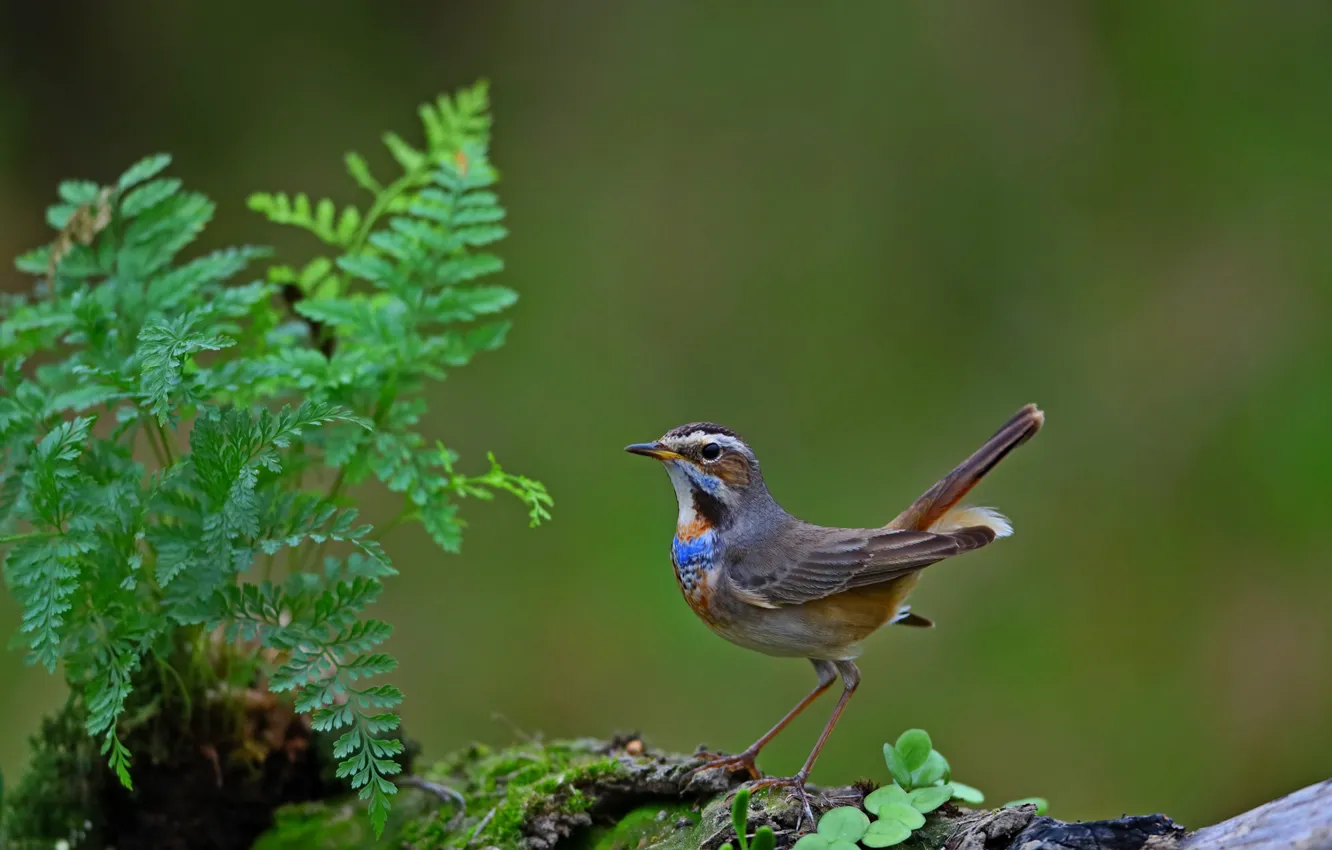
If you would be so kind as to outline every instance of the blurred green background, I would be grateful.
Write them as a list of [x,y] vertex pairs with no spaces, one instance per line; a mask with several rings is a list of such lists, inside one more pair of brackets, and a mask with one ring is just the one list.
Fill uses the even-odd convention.
[[[0,254],[10,257],[49,238],[41,214],[63,177],[109,178],[149,151],[172,151],[177,174],[221,203],[203,244],[272,243],[298,260],[313,246],[245,210],[245,195],[260,188],[354,198],[339,158],[353,147],[388,162],[376,140],[388,128],[414,138],[417,103],[483,76],[492,80],[502,195],[511,212],[504,281],[522,292],[510,344],[453,376],[436,394],[428,430],[481,468],[486,450],[552,488],[556,520],[531,531],[515,502],[471,503],[463,555],[442,556],[416,528],[389,538],[399,568],[376,612],[395,624],[406,726],[434,755],[474,739],[504,743],[516,728],[556,736],[638,730],[660,747],[742,749],[813,684],[807,663],[756,656],[709,634],[681,600],[666,556],[676,508],[664,473],[621,447],[701,417],[732,425],[755,444],[774,494],[794,513],[821,524],[874,525],[887,520],[1029,400],[1048,411],[1047,429],[989,477],[975,497],[1014,518],[1014,539],[928,573],[912,600],[940,628],[881,632],[861,659],[865,682],[817,766],[816,781],[887,776],[878,745],[908,726],[926,726],[961,778],[999,800],[1042,793],[1065,819],[1165,811],[1196,827],[1332,775],[1332,545],[1326,532],[1332,471],[1332,60],[1332,3],[1141,2],[565,3],[85,3],[0,5]],[[13,778],[25,763],[24,737],[61,698],[61,685],[11,652],[0,656],[0,767]],[[789,773],[804,758],[833,702],[829,698],[776,741],[761,764]],[[18,614],[4,596],[0,627],[11,633]],[[372,516],[381,491],[361,492]]]

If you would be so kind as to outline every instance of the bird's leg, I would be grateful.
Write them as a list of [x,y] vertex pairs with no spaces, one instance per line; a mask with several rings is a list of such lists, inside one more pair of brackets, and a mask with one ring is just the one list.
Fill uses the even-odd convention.
[[700,758],[705,759],[705,763],[692,769],[690,773],[717,768],[729,770],[740,768],[744,769],[752,779],[758,779],[760,775],[755,761],[761,749],[780,733],[789,723],[830,687],[837,677],[836,666],[830,661],[812,660],[819,679],[818,685],[768,731],[743,752],[728,756],[705,752],[696,754]]
[[801,801],[806,816],[813,822],[813,814],[805,784],[821,751],[860,681],[860,674],[855,664],[850,661],[839,661],[834,664],[843,677],[844,690],[816,744],[801,769],[793,776],[789,777],[760,779],[749,786],[752,791],[770,787],[790,787],[793,795]]

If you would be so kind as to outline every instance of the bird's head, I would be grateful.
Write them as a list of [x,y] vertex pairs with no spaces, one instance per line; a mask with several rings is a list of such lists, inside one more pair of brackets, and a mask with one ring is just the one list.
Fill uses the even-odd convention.
[[675,488],[683,522],[687,514],[696,514],[717,526],[748,502],[770,500],[754,452],[737,433],[721,425],[707,422],[696,422],[674,428],[654,442],[628,445],[626,451],[659,460],[664,464]]

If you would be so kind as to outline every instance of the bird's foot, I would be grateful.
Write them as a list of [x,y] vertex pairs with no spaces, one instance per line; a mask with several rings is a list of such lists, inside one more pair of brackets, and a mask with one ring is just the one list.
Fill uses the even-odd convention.
[[756,763],[757,753],[747,750],[739,754],[733,755],[725,755],[708,752],[700,752],[695,754],[696,758],[703,760],[703,763],[690,769],[689,776],[705,770],[719,769],[728,774],[742,770],[746,772],[752,780],[757,780],[761,775]]
[[[805,787],[806,777],[802,772],[790,777],[771,777],[757,780],[748,785],[751,792],[767,788],[785,787],[790,789],[791,795],[800,802],[803,808],[803,816],[812,825],[815,821],[809,796]],[[801,826],[801,822],[797,821],[796,829],[797,833]]]

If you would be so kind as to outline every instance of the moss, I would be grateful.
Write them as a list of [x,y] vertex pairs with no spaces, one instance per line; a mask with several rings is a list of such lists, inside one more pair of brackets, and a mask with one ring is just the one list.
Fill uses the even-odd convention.
[[[702,805],[731,786],[725,779],[692,780],[688,772],[690,757],[645,753],[637,741],[630,756],[622,741],[582,740],[528,743],[500,750],[478,745],[450,754],[418,775],[415,787],[403,787],[395,800],[393,817],[381,842],[372,841],[362,805],[356,801],[290,807],[280,812],[276,827],[255,846],[267,850],[317,846],[346,850],[356,848],[408,846],[423,850],[463,847],[544,850],[551,848],[668,848],[696,846]],[[446,786],[465,798],[464,812],[442,794],[432,793],[423,783]]]
[[[304,850],[316,847],[325,850],[348,850],[384,846],[399,846],[391,841],[376,843],[364,807],[357,801],[345,800],[338,803],[315,802],[290,805],[278,810],[274,826],[256,840],[251,850]],[[426,794],[409,791],[396,797],[385,831],[385,837],[391,837],[403,834],[409,825],[432,818],[438,807],[438,801]]]
[[697,826],[699,822],[699,813],[695,805],[675,803],[644,805],[632,810],[612,826],[598,828],[588,835],[583,843],[587,850],[694,850],[697,846]]
[[40,732],[30,738],[31,760],[26,772],[5,801],[3,834],[11,847],[51,846],[58,841],[66,841],[72,848],[82,845],[88,837],[99,835],[102,829],[100,808],[93,803],[99,797],[105,778],[100,771],[101,759],[83,724],[84,713],[72,699],[60,710],[42,720]]
[[587,793],[587,788],[608,778],[628,775],[622,762],[606,754],[604,741],[576,741],[535,744],[494,752],[482,747],[471,748],[471,758],[449,758],[429,773],[428,778],[451,785],[466,797],[470,828],[450,829],[450,824],[436,821],[423,830],[409,830],[403,839],[421,848],[459,846],[468,841],[484,846],[517,847],[529,836],[531,824],[540,818],[554,816],[556,821],[576,826],[597,801],[597,795]]

